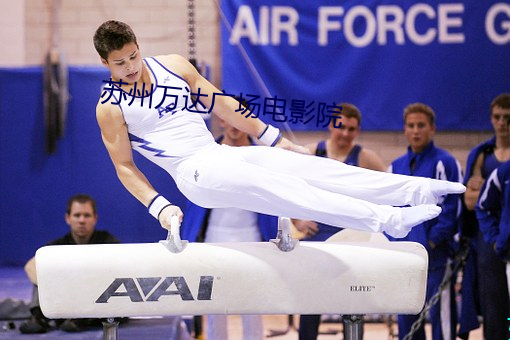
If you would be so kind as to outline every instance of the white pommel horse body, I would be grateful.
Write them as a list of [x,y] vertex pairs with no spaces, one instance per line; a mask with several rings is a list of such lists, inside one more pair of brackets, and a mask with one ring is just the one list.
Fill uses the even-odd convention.
[[[44,246],[36,252],[36,267],[41,309],[47,318],[107,318],[111,322],[118,317],[177,315],[234,314],[339,314],[355,316],[366,314],[418,314],[424,305],[428,259],[426,251],[420,244],[411,242],[370,241],[365,240],[336,241],[334,236],[326,242],[293,242],[286,248],[275,242],[213,243],[187,243],[176,236],[178,246],[161,243],[63,246]],[[347,339],[361,339],[360,322],[355,323]],[[279,229],[279,242],[285,237],[291,240],[289,231]],[[105,339],[115,339],[117,330],[107,332],[105,323]]]

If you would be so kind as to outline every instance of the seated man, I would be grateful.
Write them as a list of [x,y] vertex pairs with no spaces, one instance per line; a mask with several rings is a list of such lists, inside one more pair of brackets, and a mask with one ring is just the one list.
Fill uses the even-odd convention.
[[[83,194],[78,194],[70,198],[67,205],[65,220],[71,231],[62,237],[51,242],[47,245],[68,245],[120,243],[118,239],[108,232],[95,229],[98,217],[97,213],[95,200],[90,196]],[[21,333],[46,333],[50,328],[50,320],[44,316],[39,305],[39,301],[36,272],[35,267],[35,258],[31,258],[24,267],[30,280],[34,285],[32,300],[30,304],[31,319],[20,325],[20,329]],[[100,320],[94,319],[69,319],[56,322],[61,330],[72,332],[80,332],[84,327],[96,325],[101,326]]]

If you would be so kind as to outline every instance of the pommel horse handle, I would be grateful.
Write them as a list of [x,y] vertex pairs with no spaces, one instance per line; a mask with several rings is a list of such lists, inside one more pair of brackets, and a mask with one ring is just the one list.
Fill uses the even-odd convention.
[[287,217],[279,217],[278,222],[278,231],[276,239],[271,239],[270,242],[274,243],[282,251],[287,252],[292,251],[299,242],[298,240],[292,238],[291,233],[291,220]]
[[178,216],[175,215],[171,217],[171,227],[169,231],[166,240],[160,240],[159,242],[165,246],[169,251],[175,253],[179,253],[183,251],[188,242],[189,241],[182,241],[180,237],[180,224]]
[[[278,231],[276,239],[272,239],[269,241],[273,243],[282,251],[287,252],[292,251],[299,242],[298,240],[292,238],[291,233],[291,220],[286,217],[280,217],[278,221]],[[171,253],[179,253],[183,251],[188,242],[189,241],[182,241],[180,237],[180,223],[177,216],[172,216],[171,221],[171,227],[168,233],[166,240],[160,240],[159,242],[165,246]]]

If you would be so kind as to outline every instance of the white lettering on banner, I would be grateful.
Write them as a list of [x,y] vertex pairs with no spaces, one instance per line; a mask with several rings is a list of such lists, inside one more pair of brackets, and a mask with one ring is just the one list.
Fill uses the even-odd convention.
[[318,20],[318,43],[320,46],[324,46],[328,45],[328,32],[333,31],[339,31],[341,28],[341,23],[338,21],[331,21],[329,20],[331,16],[342,16],[344,13],[344,9],[341,7],[319,7]]
[[[286,33],[288,38],[288,44],[292,46],[298,45],[298,33],[296,27],[299,21],[299,14],[293,7],[287,6],[272,6],[274,7],[262,6],[259,9],[259,24],[258,31],[252,10],[247,4],[239,7],[229,40],[229,44],[238,44],[242,38],[248,38],[252,45],[267,45],[271,42],[271,45],[280,45],[282,35]],[[269,41],[269,34],[272,39]]]
[[[388,32],[393,32],[395,39],[395,43],[399,45],[404,45],[405,41],[404,33],[402,25],[404,21],[404,14],[401,8],[397,6],[392,6],[391,5],[382,7],[377,10],[377,25],[379,28],[377,32],[377,40],[379,45],[386,45]],[[389,19],[393,18],[393,20]]]
[[[510,4],[506,3],[498,3],[491,6],[486,15],[485,22],[485,30],[488,37],[494,44],[501,45],[506,44],[510,42]],[[502,14],[506,16],[506,19],[502,20],[500,28],[505,33],[501,34],[497,32],[495,25],[496,17]]]
[[[436,42],[440,44],[464,44],[466,40],[463,30],[464,26],[463,16],[465,11],[465,3],[449,3],[439,4],[435,7],[425,3],[415,3],[406,10],[397,5],[382,5],[372,8],[362,5],[358,5],[346,8],[339,6],[318,6],[317,21],[317,45],[322,46],[328,46],[330,37],[341,34],[349,45],[361,48],[374,44],[384,46],[391,42],[397,45],[404,45],[408,43],[422,46]],[[251,45],[266,45],[280,46],[285,36],[287,45],[294,46],[299,44],[298,26],[300,19],[298,11],[290,6],[259,6],[258,11],[258,17],[255,9],[247,5],[243,5],[238,8],[229,40],[230,44],[237,44],[243,39],[247,39]],[[488,38],[493,44],[502,45],[510,43],[510,3],[496,3],[490,7],[485,17],[485,31]],[[365,28],[360,31],[359,27]]]
[[[364,47],[369,45],[374,39],[376,33],[377,27],[375,18],[369,8],[365,6],[354,6],[347,12],[345,17],[344,24],[344,28],[346,40],[352,45],[356,47]],[[364,34],[360,36],[356,36],[354,29],[354,22],[357,17],[362,17],[366,23],[366,28]]]
[[268,45],[269,43],[269,10],[267,6],[262,6],[259,11],[259,44],[262,45]]
[[[443,44],[463,43],[465,38],[463,33],[450,33],[451,28],[462,28],[463,22],[461,17],[455,16],[464,13],[464,5],[460,3],[444,4],[438,5],[437,14],[433,7],[427,4],[419,3],[410,7],[405,16],[403,10],[397,5],[385,5],[377,6],[374,14],[370,8],[361,5],[352,7],[345,12],[342,7],[332,6],[319,7],[318,20],[318,45],[323,46],[328,45],[328,32],[333,31],[339,31],[343,28],[345,38],[348,43],[356,47],[365,47],[373,43],[377,36],[377,44],[385,46],[388,42],[388,36],[390,32],[394,35],[395,43],[402,46],[405,42],[404,28],[410,41],[418,45],[428,45],[436,39]],[[424,33],[418,33],[415,24],[416,20],[419,15],[424,15],[431,20],[437,20],[437,28],[433,27],[428,28]],[[356,20],[362,20],[365,24],[365,31],[357,36],[354,30]],[[343,23],[330,17],[336,16],[341,17],[345,13]]]
[[429,28],[425,33],[420,35],[415,28],[415,24],[416,19],[419,14],[423,14],[429,19],[435,19],[435,14],[434,10],[429,4],[418,4],[411,6],[407,13],[405,21],[405,28],[409,39],[414,43],[418,45],[425,45],[431,43],[434,39],[437,32],[436,28]]
[[296,29],[299,19],[299,15],[297,11],[293,8],[288,6],[275,6],[272,11],[271,20],[272,24],[271,31],[271,41],[273,45],[280,45],[280,38],[283,33],[287,33],[289,45],[293,46],[298,45],[298,34]]
[[464,11],[464,4],[460,3],[454,3],[450,4],[443,4],[439,5],[438,11],[439,35],[439,42],[445,44],[455,44],[464,43],[465,37],[463,33],[450,33],[448,28],[462,28],[463,23],[462,18],[458,17],[453,17],[453,15],[458,14],[462,14]]
[[230,40],[229,39],[230,44],[237,44],[241,38],[248,38],[252,45],[258,45],[259,41],[256,24],[252,14],[251,7],[244,5],[239,7],[233,28],[231,33]]

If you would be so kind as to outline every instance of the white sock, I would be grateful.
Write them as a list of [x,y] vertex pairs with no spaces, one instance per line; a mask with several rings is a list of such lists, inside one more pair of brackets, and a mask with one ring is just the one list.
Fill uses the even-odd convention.
[[391,236],[397,238],[403,238],[410,232],[413,227],[426,221],[432,219],[436,217],[440,214],[442,210],[439,206],[432,204],[425,204],[421,205],[409,207],[399,208],[401,212],[401,224],[398,226],[391,226],[384,231]]

